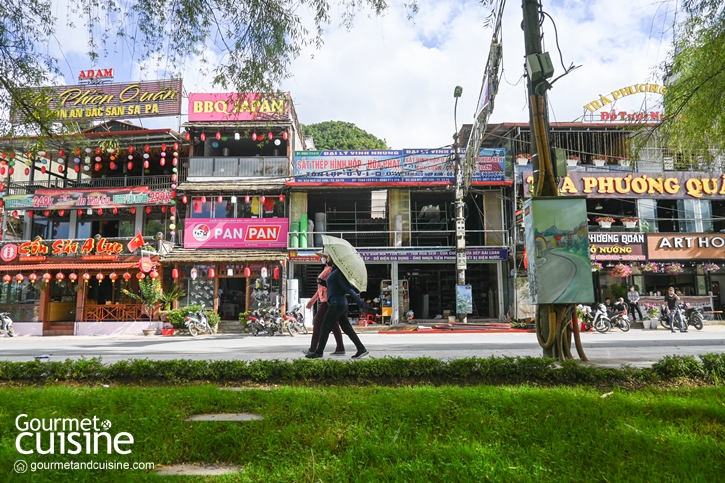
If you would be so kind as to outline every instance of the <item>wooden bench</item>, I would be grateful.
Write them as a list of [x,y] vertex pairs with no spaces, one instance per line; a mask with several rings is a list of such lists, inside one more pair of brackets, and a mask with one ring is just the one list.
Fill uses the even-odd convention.
[[711,310],[709,311],[705,311],[703,312],[713,318],[710,320],[722,320],[722,315],[723,311],[717,310],[719,311]]

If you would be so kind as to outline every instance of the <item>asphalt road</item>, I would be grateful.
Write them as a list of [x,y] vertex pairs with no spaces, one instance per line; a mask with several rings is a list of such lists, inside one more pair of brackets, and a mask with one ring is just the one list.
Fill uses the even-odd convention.
[[[301,351],[308,348],[311,336],[291,337],[287,335],[253,337],[246,335],[184,336],[164,337],[160,336],[98,337],[69,336],[65,337],[0,337],[0,360],[19,361],[31,361],[38,355],[51,354],[51,361],[98,357],[107,363],[136,358],[159,360],[180,359],[217,360],[294,359],[303,357]],[[540,356],[542,352],[533,333],[409,333],[381,334],[374,332],[366,332],[359,335],[373,357],[430,357],[445,360],[468,357],[511,356]],[[584,349],[592,364],[615,367],[625,364],[641,367],[647,366],[667,355],[693,355],[725,352],[725,325],[710,325],[699,331],[693,329],[687,333],[680,334],[661,329],[655,331],[636,329],[624,334],[617,329],[605,334],[590,332],[581,334]],[[348,357],[354,353],[354,347],[345,336]],[[334,350],[334,342],[325,349],[327,354]]]

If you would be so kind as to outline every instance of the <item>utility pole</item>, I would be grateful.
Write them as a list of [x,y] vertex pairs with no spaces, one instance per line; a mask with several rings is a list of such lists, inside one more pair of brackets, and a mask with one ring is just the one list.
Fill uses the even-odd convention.
[[[454,122],[456,125],[456,131],[453,136],[454,143],[453,144],[455,160],[455,188],[456,252],[456,258],[457,284],[456,294],[458,294],[458,286],[466,286],[466,271],[467,267],[465,235],[464,198],[464,171],[463,160],[460,155],[459,134],[457,128],[456,115],[458,98],[462,96],[462,87],[457,85],[454,91],[455,102],[454,113]],[[457,302],[456,313],[457,317],[460,322],[467,323],[467,314],[459,312]]]

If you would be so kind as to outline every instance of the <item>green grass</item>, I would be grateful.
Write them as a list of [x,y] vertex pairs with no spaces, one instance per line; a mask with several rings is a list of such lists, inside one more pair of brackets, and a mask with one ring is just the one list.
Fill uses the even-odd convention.
[[[170,478],[174,481],[267,482],[459,482],[495,481],[508,482],[576,481],[707,482],[722,481],[725,470],[725,386],[627,391],[615,388],[609,397],[599,397],[608,390],[577,386],[569,387],[503,386],[329,387],[277,386],[269,390],[224,391],[209,385],[169,387],[76,387],[53,385],[42,387],[0,388],[0,455],[1,481],[155,481]],[[12,469],[15,461],[90,461],[90,456],[19,455],[15,448],[15,417],[23,412],[32,418],[93,417],[112,420],[112,433],[128,430],[136,439],[130,455],[96,456],[96,460],[151,461],[157,464],[188,462],[231,463],[245,466],[241,474],[218,477],[165,477],[140,471],[46,471],[18,476]],[[251,412],[263,415],[265,420],[246,422],[184,422],[185,417],[204,412]]]

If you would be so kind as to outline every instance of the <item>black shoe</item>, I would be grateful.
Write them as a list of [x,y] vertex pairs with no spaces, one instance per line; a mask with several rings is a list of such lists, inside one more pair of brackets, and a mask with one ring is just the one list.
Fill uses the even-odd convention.
[[671,333],[676,333],[676,331],[675,330],[671,330]]
[[335,350],[337,351],[330,353],[330,355],[339,356],[345,355],[347,353],[343,350],[344,351],[339,351]]
[[307,350],[303,350],[302,353],[306,356],[310,354],[313,354],[314,352]]
[[681,331],[681,333],[687,333],[688,331],[689,330],[685,330]]
[[364,357],[368,355],[369,353],[366,349],[362,349],[364,350],[359,351],[354,355],[350,358],[355,359],[359,359]]
[[310,354],[307,354],[305,357],[309,359],[313,359],[322,358],[323,356],[324,355],[314,352]]

